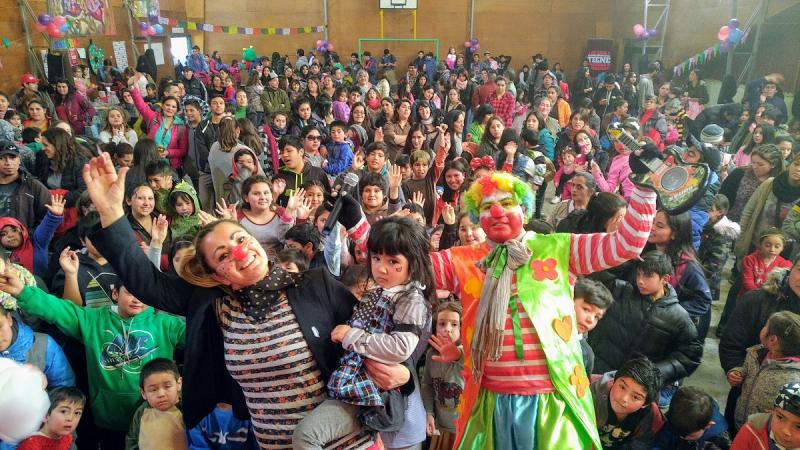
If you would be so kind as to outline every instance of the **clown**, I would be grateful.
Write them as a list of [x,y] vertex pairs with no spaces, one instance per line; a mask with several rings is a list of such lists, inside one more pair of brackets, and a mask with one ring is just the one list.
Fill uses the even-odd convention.
[[477,180],[465,194],[463,206],[474,222],[479,222],[488,237],[485,243],[454,248],[431,254],[438,289],[445,289],[458,294],[464,307],[463,327],[465,370],[465,386],[460,405],[456,441],[458,449],[578,449],[601,448],[596,426],[588,379],[583,366],[571,296],[572,286],[577,276],[611,268],[639,255],[646,242],[656,209],[656,197],[653,192],[637,187],[631,196],[628,211],[618,231],[608,234],[563,234],[541,235],[525,231],[523,227],[533,211],[534,195],[527,184],[507,173],[497,172]]

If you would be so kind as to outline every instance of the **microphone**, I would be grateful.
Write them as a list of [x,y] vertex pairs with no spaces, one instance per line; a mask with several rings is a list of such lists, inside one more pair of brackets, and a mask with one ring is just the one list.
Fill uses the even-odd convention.
[[338,193],[337,198],[333,206],[330,214],[323,228],[322,232],[323,236],[327,235],[332,231],[336,224],[341,213],[343,205],[343,197],[346,195],[354,195],[355,189],[358,184],[359,180],[358,176],[356,174],[348,172],[343,176],[343,184]]

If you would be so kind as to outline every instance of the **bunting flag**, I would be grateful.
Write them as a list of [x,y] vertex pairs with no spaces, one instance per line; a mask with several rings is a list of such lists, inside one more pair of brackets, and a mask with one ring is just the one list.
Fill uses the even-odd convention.
[[232,25],[218,25],[179,20],[166,17],[159,17],[158,23],[176,28],[182,28],[188,30],[222,33],[234,35],[272,35],[287,36],[301,34],[321,33],[325,31],[325,26],[288,27],[276,28],[277,27],[261,28],[244,27]]
[[[716,43],[716,44],[708,48],[699,53],[688,58],[682,62],[674,66],[673,70],[674,76],[680,76],[695,67],[709,62],[723,53],[721,43]],[[740,43],[743,43],[747,34],[745,33]]]

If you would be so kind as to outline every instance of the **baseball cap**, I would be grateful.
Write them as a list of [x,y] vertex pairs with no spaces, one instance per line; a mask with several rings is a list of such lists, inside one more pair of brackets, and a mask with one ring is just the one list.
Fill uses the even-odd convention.
[[21,84],[23,85],[31,83],[39,83],[39,80],[35,76],[30,73],[27,73],[22,76],[21,80]]
[[19,156],[20,154],[19,148],[12,142],[5,141],[0,143],[0,156],[6,155],[10,155]]

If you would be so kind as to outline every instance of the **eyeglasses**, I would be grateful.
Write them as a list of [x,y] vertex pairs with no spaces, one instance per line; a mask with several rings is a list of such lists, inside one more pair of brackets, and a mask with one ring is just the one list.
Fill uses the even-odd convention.
[[321,140],[321,136],[319,135],[308,135],[307,137],[306,135],[306,140],[313,141],[317,141]]

